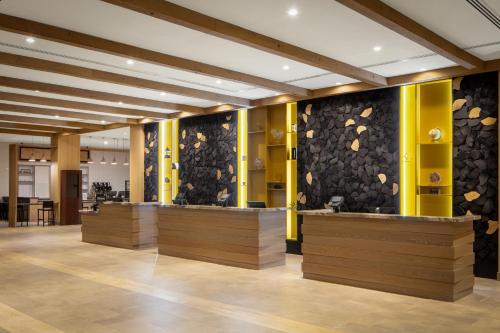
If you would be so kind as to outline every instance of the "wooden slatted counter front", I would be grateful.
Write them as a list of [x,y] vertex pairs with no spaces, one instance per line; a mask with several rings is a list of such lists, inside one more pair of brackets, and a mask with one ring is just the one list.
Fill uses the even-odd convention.
[[474,216],[467,216],[447,218],[441,217],[421,217],[378,214],[348,213],[333,213],[328,210],[299,211],[303,218],[302,232],[303,236],[302,250],[303,254],[302,270],[304,278],[427,298],[450,301],[456,300],[472,292],[474,283],[473,268],[474,259],[473,248],[474,235],[473,224]]
[[158,208],[159,224],[158,250],[160,254],[233,266],[254,269],[260,269],[285,264],[286,238],[286,208],[270,208],[266,209],[205,206],[185,206],[163,205]]
[[82,222],[82,241],[92,243],[130,249],[134,249],[147,247],[156,246],[158,230],[157,223],[157,203],[110,203],[100,204],[99,212],[85,211],[80,211]]

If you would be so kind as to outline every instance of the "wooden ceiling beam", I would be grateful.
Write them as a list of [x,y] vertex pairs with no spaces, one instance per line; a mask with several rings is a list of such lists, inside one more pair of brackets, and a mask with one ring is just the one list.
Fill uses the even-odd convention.
[[[349,8],[407,38],[462,66],[468,69],[476,67],[480,68],[484,66],[484,61],[471,54],[408,17],[379,0],[335,0]],[[432,11],[432,8],[427,9]]]
[[228,80],[284,93],[288,93],[300,96],[307,96],[311,93],[308,89],[239,72],[158,52],[129,45],[49,25],[12,16],[4,14],[0,14],[0,29],[11,32],[42,38],[48,40],[127,58],[162,66],[165,66],[195,73]]
[[0,128],[5,129],[14,129],[39,131],[55,133],[60,134],[78,134],[78,130],[74,129],[58,127],[42,125],[29,124],[12,122],[4,121],[0,121]]
[[50,137],[55,133],[53,132],[43,132],[27,130],[9,129],[4,128],[0,128],[0,133],[7,134],[24,135],[31,136]]
[[[119,123],[125,123],[136,124],[138,119],[131,119],[88,113],[69,111],[57,109],[42,108],[30,106],[13,104],[5,103],[0,103],[0,110],[15,113],[19,113],[57,117],[74,118],[80,120],[102,121],[106,122]],[[0,100],[9,100],[4,98],[3,97],[3,93],[0,92]]]
[[[168,119],[168,114],[164,113],[127,108],[115,107],[105,105],[58,99],[38,96],[19,94],[0,92],[1,96],[6,100],[11,101],[49,106],[95,112],[113,114],[124,116],[149,117],[158,118],[163,118]],[[199,112],[204,112],[201,108]]]
[[[374,73],[325,56],[296,46],[255,32],[227,22],[223,21],[163,0],[102,0],[102,1],[122,7],[195,30],[270,53],[332,72],[353,78],[368,83],[378,86],[383,86],[387,85],[386,78]],[[237,103],[226,101],[226,103],[239,105],[242,103]]]
[[155,90],[159,92],[167,92],[183,96],[212,101],[235,104],[245,106],[249,105],[248,99],[212,92],[156,81],[149,80],[105,71],[78,66],[30,57],[3,52],[0,52],[0,64],[17,67],[59,74],[97,81],[104,82],[143,89]]
[[58,127],[72,127],[85,129],[98,130],[104,130],[106,129],[105,125],[94,124],[90,123],[71,121],[52,119],[25,116],[21,115],[10,115],[0,114],[0,121],[29,123],[33,124],[48,125]]
[[[200,113],[203,112],[202,108],[194,106],[148,99],[97,91],[58,85],[53,84],[0,76],[0,86],[21,89],[44,92],[82,98],[98,100],[117,103],[121,101],[122,103],[139,106],[148,107],[196,113]],[[116,108],[119,109],[138,112],[140,110],[125,108]],[[163,116],[160,112],[158,118]]]

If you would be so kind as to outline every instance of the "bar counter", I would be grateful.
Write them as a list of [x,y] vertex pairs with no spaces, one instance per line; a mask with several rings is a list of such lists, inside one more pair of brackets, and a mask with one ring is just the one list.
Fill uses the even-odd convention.
[[159,254],[209,262],[251,269],[260,269],[285,264],[286,208],[246,208],[188,205],[189,206],[167,205],[161,205],[158,209],[158,223],[159,227],[158,246]]
[[80,211],[82,222],[82,241],[85,242],[117,247],[131,249],[133,249],[156,246],[157,242],[157,203],[130,203],[126,202],[120,203],[106,202],[99,205],[99,209],[97,212],[84,210]]
[[473,247],[474,236],[473,225],[474,216],[449,217],[405,216],[388,214],[334,213],[330,210],[313,210],[299,212],[303,217],[302,231],[303,235],[302,251],[303,255],[302,271],[305,278],[420,297],[449,301],[454,301],[471,293],[474,285],[473,266],[474,262]]

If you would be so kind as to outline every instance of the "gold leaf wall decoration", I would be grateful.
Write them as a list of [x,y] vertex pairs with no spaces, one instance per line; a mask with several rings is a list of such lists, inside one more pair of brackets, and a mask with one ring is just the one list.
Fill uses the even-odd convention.
[[304,122],[307,123],[308,122],[308,118],[307,114],[303,113],[302,116]]
[[306,132],[306,137],[309,138],[313,138],[314,132],[314,130],[310,130]]
[[305,109],[305,113],[308,115],[311,115],[312,104],[308,104]]
[[185,147],[185,145],[184,144],[180,144],[179,147],[182,151]]
[[236,152],[237,152],[237,148],[235,147],[233,147],[233,151]]
[[345,127],[347,127],[351,125],[354,125],[355,123],[356,122],[352,119],[348,119],[345,123]]
[[381,173],[377,175],[379,176],[378,177],[379,179],[382,184],[386,184],[385,183],[387,180],[387,178],[385,174]]
[[146,146],[144,149],[145,154],[149,154],[150,152],[150,151]]
[[186,185],[188,189],[188,190],[192,190],[194,187],[191,183],[187,183]]
[[455,90],[460,90],[460,86],[463,79],[463,77],[456,77],[458,78],[454,78],[452,82],[452,89]]
[[201,138],[199,139],[203,142],[207,142],[205,141],[207,140],[205,135],[202,134]]
[[200,148],[201,142],[199,142],[199,141],[195,143],[194,146],[196,149]]
[[494,221],[490,220],[488,222],[488,228],[485,233],[489,235],[492,235],[498,228],[498,221]]
[[473,119],[478,118],[479,118],[481,112],[481,108],[477,107],[472,108],[469,112],[469,118]]
[[483,125],[488,126],[493,125],[497,122],[497,118],[491,117],[486,117],[488,118],[484,118],[481,122]]
[[153,165],[151,165],[145,169],[145,172],[146,176],[149,176],[153,169]]
[[471,201],[475,200],[480,197],[480,195],[479,193],[475,191],[471,191],[464,194],[465,199],[470,202]]
[[232,165],[233,164],[229,164],[228,169],[229,173],[232,174],[234,173],[234,169]]
[[230,124],[228,123],[224,123],[222,126],[224,129],[229,130],[230,128]]
[[396,195],[399,191],[399,185],[397,183],[393,183],[392,190],[393,195]]
[[456,111],[462,108],[462,106],[466,103],[466,99],[458,99],[453,102],[452,109],[454,111]]
[[184,128],[181,134],[182,135],[182,139],[185,139],[186,135],[186,131]]
[[361,114],[360,116],[364,118],[366,118],[370,116],[373,110],[371,106],[370,108],[365,109]]
[[352,150],[357,152],[359,149],[360,143],[359,145],[359,141],[360,140],[356,139],[352,142],[351,147]]
[[150,142],[149,147],[152,148],[154,147],[155,141],[151,141],[153,142]]
[[221,180],[220,179],[222,175],[221,170],[217,169],[217,180]]
[[309,171],[306,175],[306,180],[309,185],[313,184],[312,183],[313,177],[312,178],[312,173],[310,172]]
[[149,141],[151,137],[151,132],[148,132],[147,135],[147,140]]
[[237,176],[233,176],[231,179],[231,183],[235,183],[237,178],[235,177]]
[[358,126],[356,132],[357,130],[358,135],[365,131],[366,130],[367,130],[366,126],[360,125],[362,126]]
[[297,201],[302,204],[305,204],[306,202],[306,198],[305,194],[302,193],[304,192],[299,192],[297,195]]
[[201,132],[197,132],[197,138],[200,139],[201,139],[201,138],[203,134]]

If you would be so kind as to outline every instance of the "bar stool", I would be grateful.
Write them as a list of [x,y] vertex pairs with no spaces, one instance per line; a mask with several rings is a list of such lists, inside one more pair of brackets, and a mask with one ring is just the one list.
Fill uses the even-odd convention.
[[[38,226],[40,221],[42,221],[42,226],[45,226],[45,212],[47,212],[47,223],[48,225],[53,224],[54,226],[55,222],[55,218],[54,203],[53,201],[43,201],[42,204],[42,208],[38,209],[37,224]],[[40,212],[42,212],[42,216],[40,218]]]
[[24,222],[28,228],[29,224],[29,212],[28,214],[29,208],[29,204],[23,203],[18,203],[17,208],[17,221],[20,222],[22,228]]

